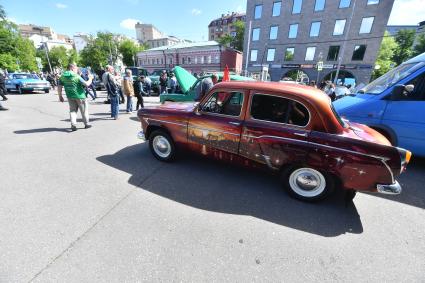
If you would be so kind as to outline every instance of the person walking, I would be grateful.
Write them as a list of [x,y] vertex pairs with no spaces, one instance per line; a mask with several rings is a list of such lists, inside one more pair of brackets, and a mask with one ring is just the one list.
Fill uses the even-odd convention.
[[[97,95],[95,85],[95,80],[96,80],[94,75],[93,74],[93,78],[92,82],[89,87],[86,88],[87,94],[90,95],[93,101],[97,98]],[[91,74],[90,69],[87,69],[86,73],[83,74],[83,78],[86,80],[88,80],[88,79]]]
[[82,77],[77,74],[78,68],[75,63],[70,63],[67,71],[65,71],[59,79],[58,88],[59,101],[64,102],[64,99],[62,95],[62,88],[64,88],[66,95],[68,99],[70,115],[71,125],[71,130],[76,132],[77,128],[76,126],[77,122],[77,113],[79,109],[86,129],[92,127],[89,123],[89,118],[88,105],[86,101],[85,87],[89,86],[92,82],[93,77],[89,75],[89,80],[85,81]]
[[137,101],[136,106],[136,112],[139,108],[139,106],[142,108],[144,108],[144,101],[143,96],[149,96],[147,90],[147,81],[145,76],[141,75],[140,77],[139,88],[139,92],[137,93],[136,94]]
[[114,71],[115,79],[116,83],[118,87],[118,91],[120,99],[119,104],[123,104],[125,101],[124,95],[122,89],[122,79],[121,75],[118,71]]
[[105,86],[107,90],[109,99],[110,99],[111,109],[111,116],[114,120],[118,120],[119,106],[119,96],[118,85],[116,81],[116,78],[114,74],[114,69],[113,67],[109,65],[107,74],[105,76]]
[[6,77],[3,71],[3,70],[0,69],[0,95],[3,99],[3,101],[5,101],[9,99],[6,97],[7,91],[5,87],[5,83]]
[[168,93],[167,92],[168,79],[167,74],[165,70],[164,69],[159,79],[160,83],[160,94],[164,93]]
[[177,85],[177,80],[173,72],[172,74],[171,72],[170,77],[170,93],[175,93]]
[[127,103],[126,112],[128,113],[132,113],[133,109],[132,100],[133,95],[134,97],[133,79],[131,70],[127,69],[125,75],[123,79],[123,92],[124,94],[127,98]]

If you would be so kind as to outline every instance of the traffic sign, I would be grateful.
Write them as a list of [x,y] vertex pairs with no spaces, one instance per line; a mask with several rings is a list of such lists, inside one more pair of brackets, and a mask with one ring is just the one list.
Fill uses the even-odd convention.
[[317,65],[317,69],[318,71],[322,71],[323,69],[323,61],[318,61]]

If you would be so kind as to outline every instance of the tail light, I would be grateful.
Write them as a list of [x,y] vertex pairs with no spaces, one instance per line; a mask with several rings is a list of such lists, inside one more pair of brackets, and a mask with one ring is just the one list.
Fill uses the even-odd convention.
[[397,148],[398,151],[400,155],[401,165],[400,173],[404,172],[406,169],[407,164],[409,163],[412,155],[413,154],[409,151],[401,148]]

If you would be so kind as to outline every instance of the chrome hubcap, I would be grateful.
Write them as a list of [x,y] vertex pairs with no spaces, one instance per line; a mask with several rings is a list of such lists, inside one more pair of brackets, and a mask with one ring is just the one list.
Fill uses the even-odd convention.
[[156,136],[153,140],[153,148],[156,154],[161,157],[164,158],[166,158],[170,155],[171,151],[171,146],[169,142],[165,137],[161,136]]
[[300,168],[291,173],[289,179],[289,183],[293,191],[300,195],[304,197],[314,197],[319,195],[325,190],[326,186],[326,182],[324,177],[319,171],[309,168]]

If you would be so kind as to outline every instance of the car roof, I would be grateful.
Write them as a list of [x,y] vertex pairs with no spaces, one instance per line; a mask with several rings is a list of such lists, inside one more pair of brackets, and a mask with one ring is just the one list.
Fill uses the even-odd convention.
[[279,82],[245,81],[231,81],[229,82],[221,82],[216,84],[211,90],[211,92],[217,89],[223,88],[238,89],[244,89],[251,90],[260,94],[270,94],[296,100],[304,104],[306,103],[315,109],[317,114],[321,120],[321,122],[330,133],[339,133],[344,129],[342,127],[333,113],[329,96],[322,91],[313,87],[290,83]]
[[237,88],[252,89],[252,90],[268,92],[287,94],[292,95],[319,103],[329,103],[329,97],[322,91],[318,89],[308,86],[298,84],[279,82],[273,82],[251,81],[231,81],[227,82],[222,82],[218,83],[213,87],[217,88],[222,87]]

